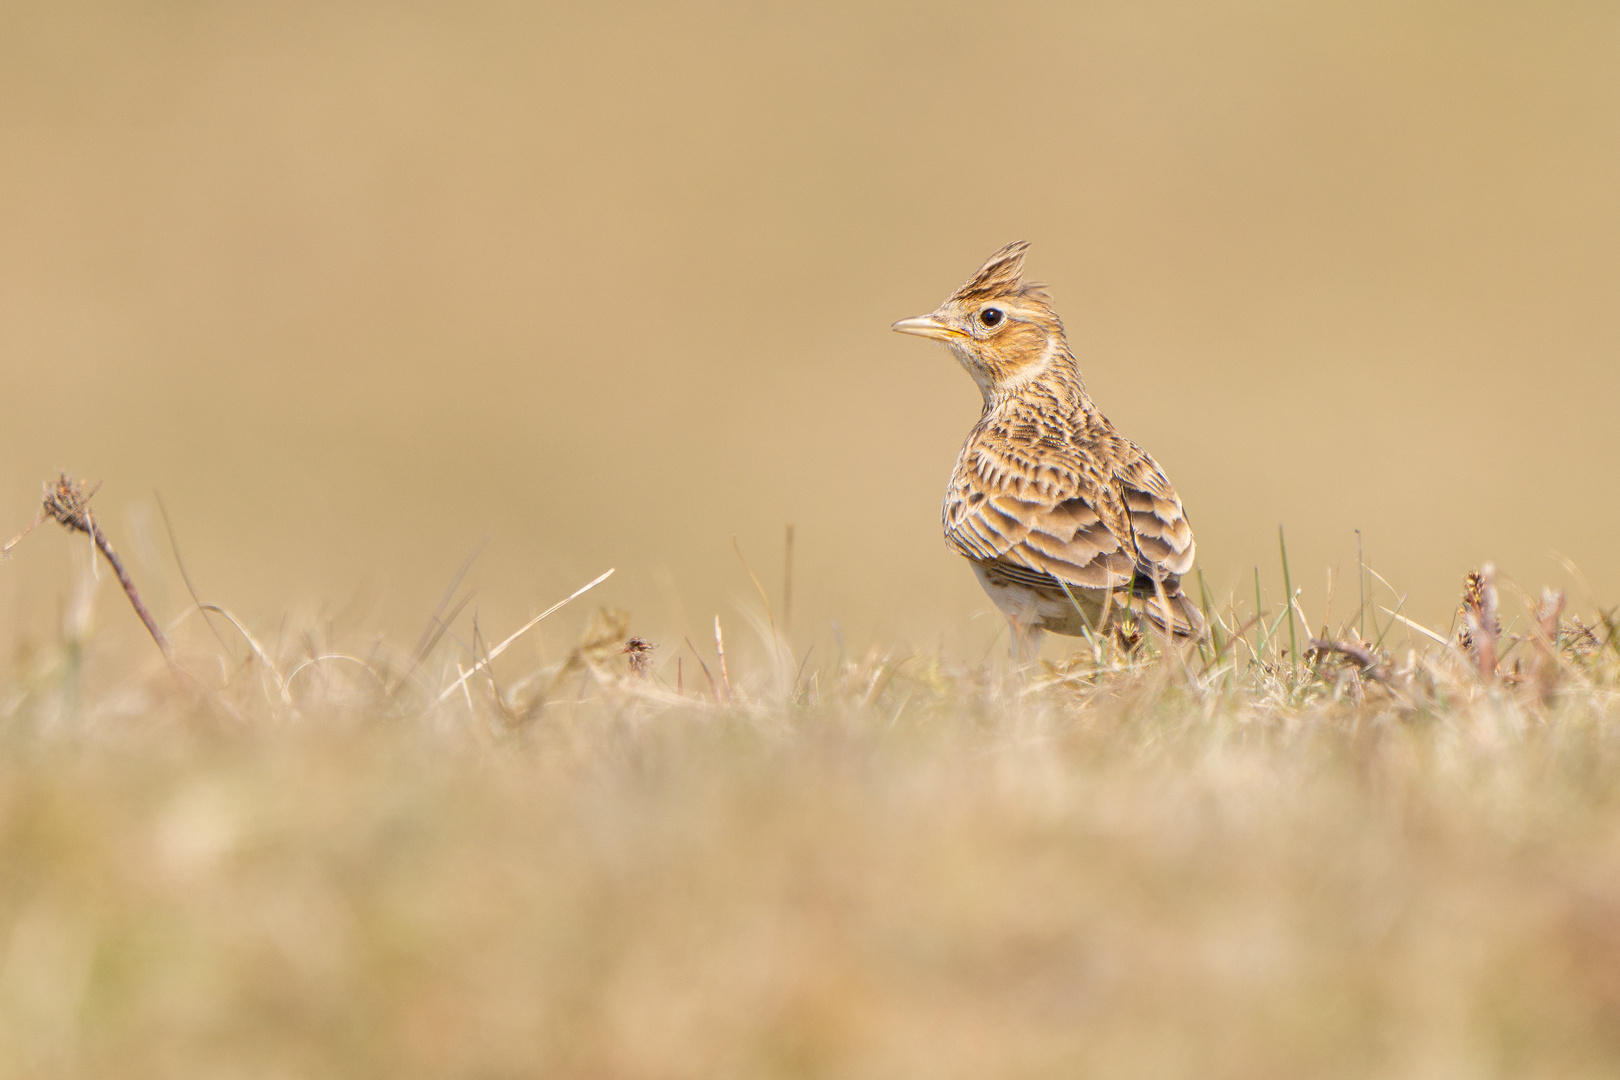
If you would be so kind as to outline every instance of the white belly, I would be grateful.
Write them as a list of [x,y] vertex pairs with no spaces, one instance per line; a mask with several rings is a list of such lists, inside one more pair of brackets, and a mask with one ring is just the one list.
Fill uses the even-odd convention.
[[981,586],[1004,615],[1031,629],[1039,629],[1077,637],[1087,628],[1099,628],[1104,609],[1104,591],[1074,587],[1070,589],[1074,599],[1060,593],[1056,597],[1004,579],[976,563],[972,565]]

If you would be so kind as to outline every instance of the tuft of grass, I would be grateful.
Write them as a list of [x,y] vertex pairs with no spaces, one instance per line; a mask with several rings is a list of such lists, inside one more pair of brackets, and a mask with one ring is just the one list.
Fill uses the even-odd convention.
[[1383,651],[1346,626],[1298,651],[1277,634],[1284,613],[1204,604],[1219,647],[1167,651],[1151,635],[1129,651],[1107,634],[1084,639],[1066,660],[1020,668],[880,648],[779,676],[775,625],[760,624],[767,663],[715,635],[721,678],[686,686],[622,613],[597,613],[563,659],[526,670],[452,623],[451,592],[418,648],[347,647],[321,631],[254,636],[249,619],[226,619],[252,645],[237,664],[197,618],[170,627],[175,664],[129,670],[111,649],[41,645],[0,679],[0,1076],[194,1076],[985,1077],[1614,1076],[1620,1062],[1620,651],[1612,615],[1564,620],[1561,595],[1537,599],[1525,634],[1500,633],[1488,673],[1468,642]]
[[1283,526],[1279,525],[1279,544],[1284,585],[1285,601],[1289,635],[1289,662],[1291,666],[1297,666],[1299,658],[1294,618],[1295,595],[1292,585]]

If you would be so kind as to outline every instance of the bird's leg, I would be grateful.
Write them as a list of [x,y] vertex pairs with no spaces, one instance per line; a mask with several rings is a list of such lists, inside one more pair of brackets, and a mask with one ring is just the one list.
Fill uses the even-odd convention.
[[1009,618],[1009,625],[1011,633],[1010,650],[1013,661],[1020,665],[1032,663],[1038,658],[1044,633],[1039,627],[1021,621],[1015,618]]

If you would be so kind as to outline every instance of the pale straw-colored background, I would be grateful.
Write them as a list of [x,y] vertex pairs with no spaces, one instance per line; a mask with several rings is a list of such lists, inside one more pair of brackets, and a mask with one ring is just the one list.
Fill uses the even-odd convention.
[[[1162,461],[1189,506],[1210,587],[1251,596],[1254,564],[1279,596],[1276,529],[1284,522],[1307,612],[1322,617],[1325,568],[1338,567],[1335,619],[1354,611],[1357,527],[1370,563],[1411,597],[1408,613],[1446,625],[1463,571],[1488,557],[1525,585],[1569,584],[1577,611],[1591,602],[1554,558],[1574,560],[1605,604],[1620,598],[1620,509],[1620,9],[1609,3],[549,5],[51,3],[0,6],[0,532],[29,519],[40,480],[61,467],[105,482],[96,504],[166,619],[185,606],[152,493],[166,500],[198,589],[262,626],[319,606],[352,627],[412,639],[466,553],[491,537],[470,578],[491,635],[611,565],[620,573],[595,599],[632,610],[635,628],[666,640],[757,600],[731,546],[734,535],[775,601],[784,524],[797,525],[796,629],[980,653],[998,627],[970,574],[940,543],[937,502],[978,396],[942,349],[889,333],[893,319],[929,310],[1001,243],[1029,238],[1101,408]],[[3,633],[50,633],[73,561],[56,535],[32,538],[0,572]],[[103,593],[103,623],[134,627]]]

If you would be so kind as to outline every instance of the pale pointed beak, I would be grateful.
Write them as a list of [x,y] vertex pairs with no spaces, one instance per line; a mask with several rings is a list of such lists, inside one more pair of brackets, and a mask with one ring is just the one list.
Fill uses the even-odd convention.
[[928,315],[904,319],[894,323],[891,329],[902,333],[945,341],[963,335],[958,331],[948,327],[942,323],[934,315]]

